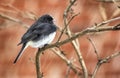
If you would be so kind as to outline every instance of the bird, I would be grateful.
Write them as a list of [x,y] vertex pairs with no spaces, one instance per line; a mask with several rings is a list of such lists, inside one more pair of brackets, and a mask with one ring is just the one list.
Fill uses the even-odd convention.
[[19,42],[18,45],[21,45],[22,44],[21,50],[19,52],[17,56],[14,61],[14,65],[16,63],[23,53],[25,49],[29,46],[35,48],[42,48],[46,45],[50,44],[53,40],[55,38],[57,27],[54,23],[54,21],[53,17],[48,14],[44,14],[46,15],[41,15],[43,16],[39,17],[37,21],[30,26],[30,27],[21,38],[20,44]]

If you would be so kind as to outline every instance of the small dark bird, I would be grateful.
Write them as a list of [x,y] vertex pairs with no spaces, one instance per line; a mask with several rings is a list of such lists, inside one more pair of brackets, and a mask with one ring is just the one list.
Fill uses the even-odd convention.
[[50,44],[53,40],[55,36],[57,28],[53,21],[53,18],[49,15],[48,14],[41,16],[27,31],[23,36],[22,35],[21,42],[17,45],[23,44],[21,49],[19,53],[15,59],[14,62],[15,64],[20,57],[25,49],[29,46],[36,48],[41,48],[48,44]]

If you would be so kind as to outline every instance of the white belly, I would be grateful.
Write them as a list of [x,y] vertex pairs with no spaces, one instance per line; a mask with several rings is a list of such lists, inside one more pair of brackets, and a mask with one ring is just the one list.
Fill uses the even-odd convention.
[[53,40],[56,34],[56,32],[51,33],[49,36],[46,36],[42,39],[38,41],[35,42],[31,41],[28,42],[27,45],[35,48],[40,48],[44,47],[45,44],[50,44]]

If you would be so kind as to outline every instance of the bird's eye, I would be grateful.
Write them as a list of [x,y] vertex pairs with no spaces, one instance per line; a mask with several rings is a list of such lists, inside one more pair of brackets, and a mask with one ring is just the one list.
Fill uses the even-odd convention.
[[48,20],[51,21],[54,19],[51,17],[49,17]]

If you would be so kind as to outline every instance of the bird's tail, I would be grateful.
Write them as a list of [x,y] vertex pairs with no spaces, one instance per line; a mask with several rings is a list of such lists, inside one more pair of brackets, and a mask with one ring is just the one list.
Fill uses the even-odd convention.
[[22,54],[25,49],[26,47],[27,49],[26,43],[24,43],[19,53],[16,58],[15,57],[14,64],[15,64]]

